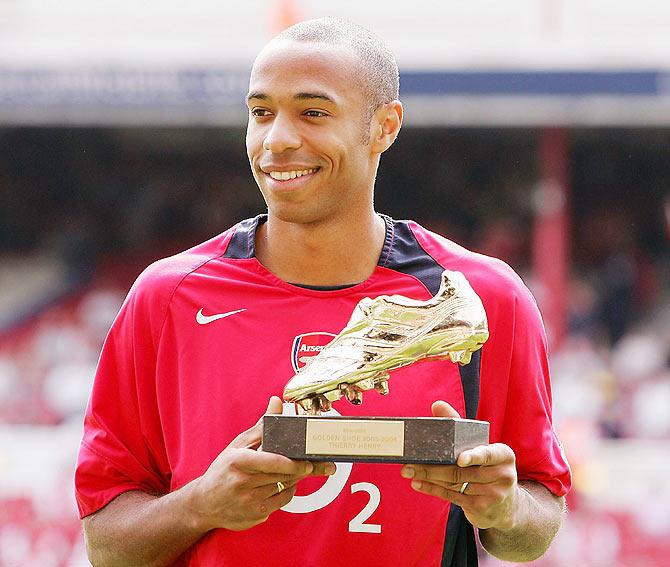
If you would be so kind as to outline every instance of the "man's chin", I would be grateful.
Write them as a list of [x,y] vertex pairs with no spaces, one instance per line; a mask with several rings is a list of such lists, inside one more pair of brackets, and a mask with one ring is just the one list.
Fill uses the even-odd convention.
[[286,203],[279,205],[275,204],[268,206],[268,212],[269,218],[274,219],[283,223],[301,225],[313,225],[324,221],[328,216],[323,210],[316,210],[312,207],[307,207],[303,204],[294,203],[290,204]]

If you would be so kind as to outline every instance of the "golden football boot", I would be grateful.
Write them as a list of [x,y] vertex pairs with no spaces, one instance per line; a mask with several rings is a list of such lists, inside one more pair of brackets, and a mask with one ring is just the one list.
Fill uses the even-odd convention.
[[423,302],[398,295],[364,298],[357,304],[347,325],[339,334],[290,379],[284,390],[284,401],[297,403],[306,413],[316,414],[329,410],[332,403],[344,396],[353,404],[361,404],[364,391],[374,389],[383,395],[388,393],[389,372],[424,359],[448,359],[463,365],[469,363],[473,352],[479,349],[489,337],[486,314],[481,301],[461,272],[445,270],[442,275],[440,288],[435,296]]

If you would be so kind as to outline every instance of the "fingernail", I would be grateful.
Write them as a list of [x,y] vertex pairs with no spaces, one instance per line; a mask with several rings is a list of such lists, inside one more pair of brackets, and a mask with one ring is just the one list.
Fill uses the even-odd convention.
[[471,456],[469,455],[464,455],[458,459],[458,463],[457,464],[461,466],[468,466],[471,462]]
[[306,462],[305,465],[305,474],[309,474],[313,471],[314,467],[312,463],[310,462]]
[[401,476],[405,478],[413,478],[415,475],[415,469],[412,467],[407,467],[407,466],[402,468],[401,472]]
[[414,479],[411,483],[411,487],[414,489],[420,489],[422,485],[421,481],[415,480]]
[[324,471],[326,475],[333,475],[336,471],[336,466],[332,463],[330,463],[325,466]]

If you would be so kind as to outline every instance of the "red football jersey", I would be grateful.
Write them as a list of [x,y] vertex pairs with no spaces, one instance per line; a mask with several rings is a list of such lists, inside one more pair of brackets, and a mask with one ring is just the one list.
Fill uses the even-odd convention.
[[[270,395],[280,395],[296,369],[345,326],[356,304],[363,298],[395,293],[424,301],[437,291],[443,268],[461,271],[481,298],[488,317],[490,338],[470,365],[461,367],[448,361],[424,362],[393,372],[388,397],[368,392],[361,407],[342,400],[333,405],[341,415],[427,416],[435,399],[447,400],[459,413],[491,422],[490,441],[507,443],[516,453],[519,478],[539,481],[556,495],[564,495],[571,485],[570,471],[552,426],[550,388],[545,335],[536,303],[517,275],[503,262],[468,251],[412,222],[386,219],[386,240],[378,265],[368,280],[348,288],[328,291],[309,289],[283,282],[259,263],[254,254],[254,234],[264,215],[242,222],[210,241],[148,267],[133,286],[105,341],[85,419],[85,429],[76,474],[76,495],[81,517],[94,513],[125,490],[169,493],[204,473],[212,461],[239,433],[253,425],[264,411]],[[210,532],[180,558],[177,565],[202,566],[243,565],[419,565],[456,564],[464,551],[453,544],[461,524],[446,501],[412,491],[409,481],[400,477],[400,465],[339,463],[337,473],[327,479],[307,479],[300,484],[296,498],[262,524],[242,532],[221,529]]]

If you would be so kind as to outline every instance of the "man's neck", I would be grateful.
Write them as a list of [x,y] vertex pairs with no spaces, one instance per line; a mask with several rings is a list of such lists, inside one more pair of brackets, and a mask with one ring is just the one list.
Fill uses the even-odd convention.
[[256,235],[256,256],[263,265],[284,281],[317,286],[333,286],[358,283],[368,278],[375,269],[385,240],[385,221],[371,210],[370,214],[353,223],[348,219],[336,220],[306,225],[284,222],[270,215],[266,223],[258,227]]

